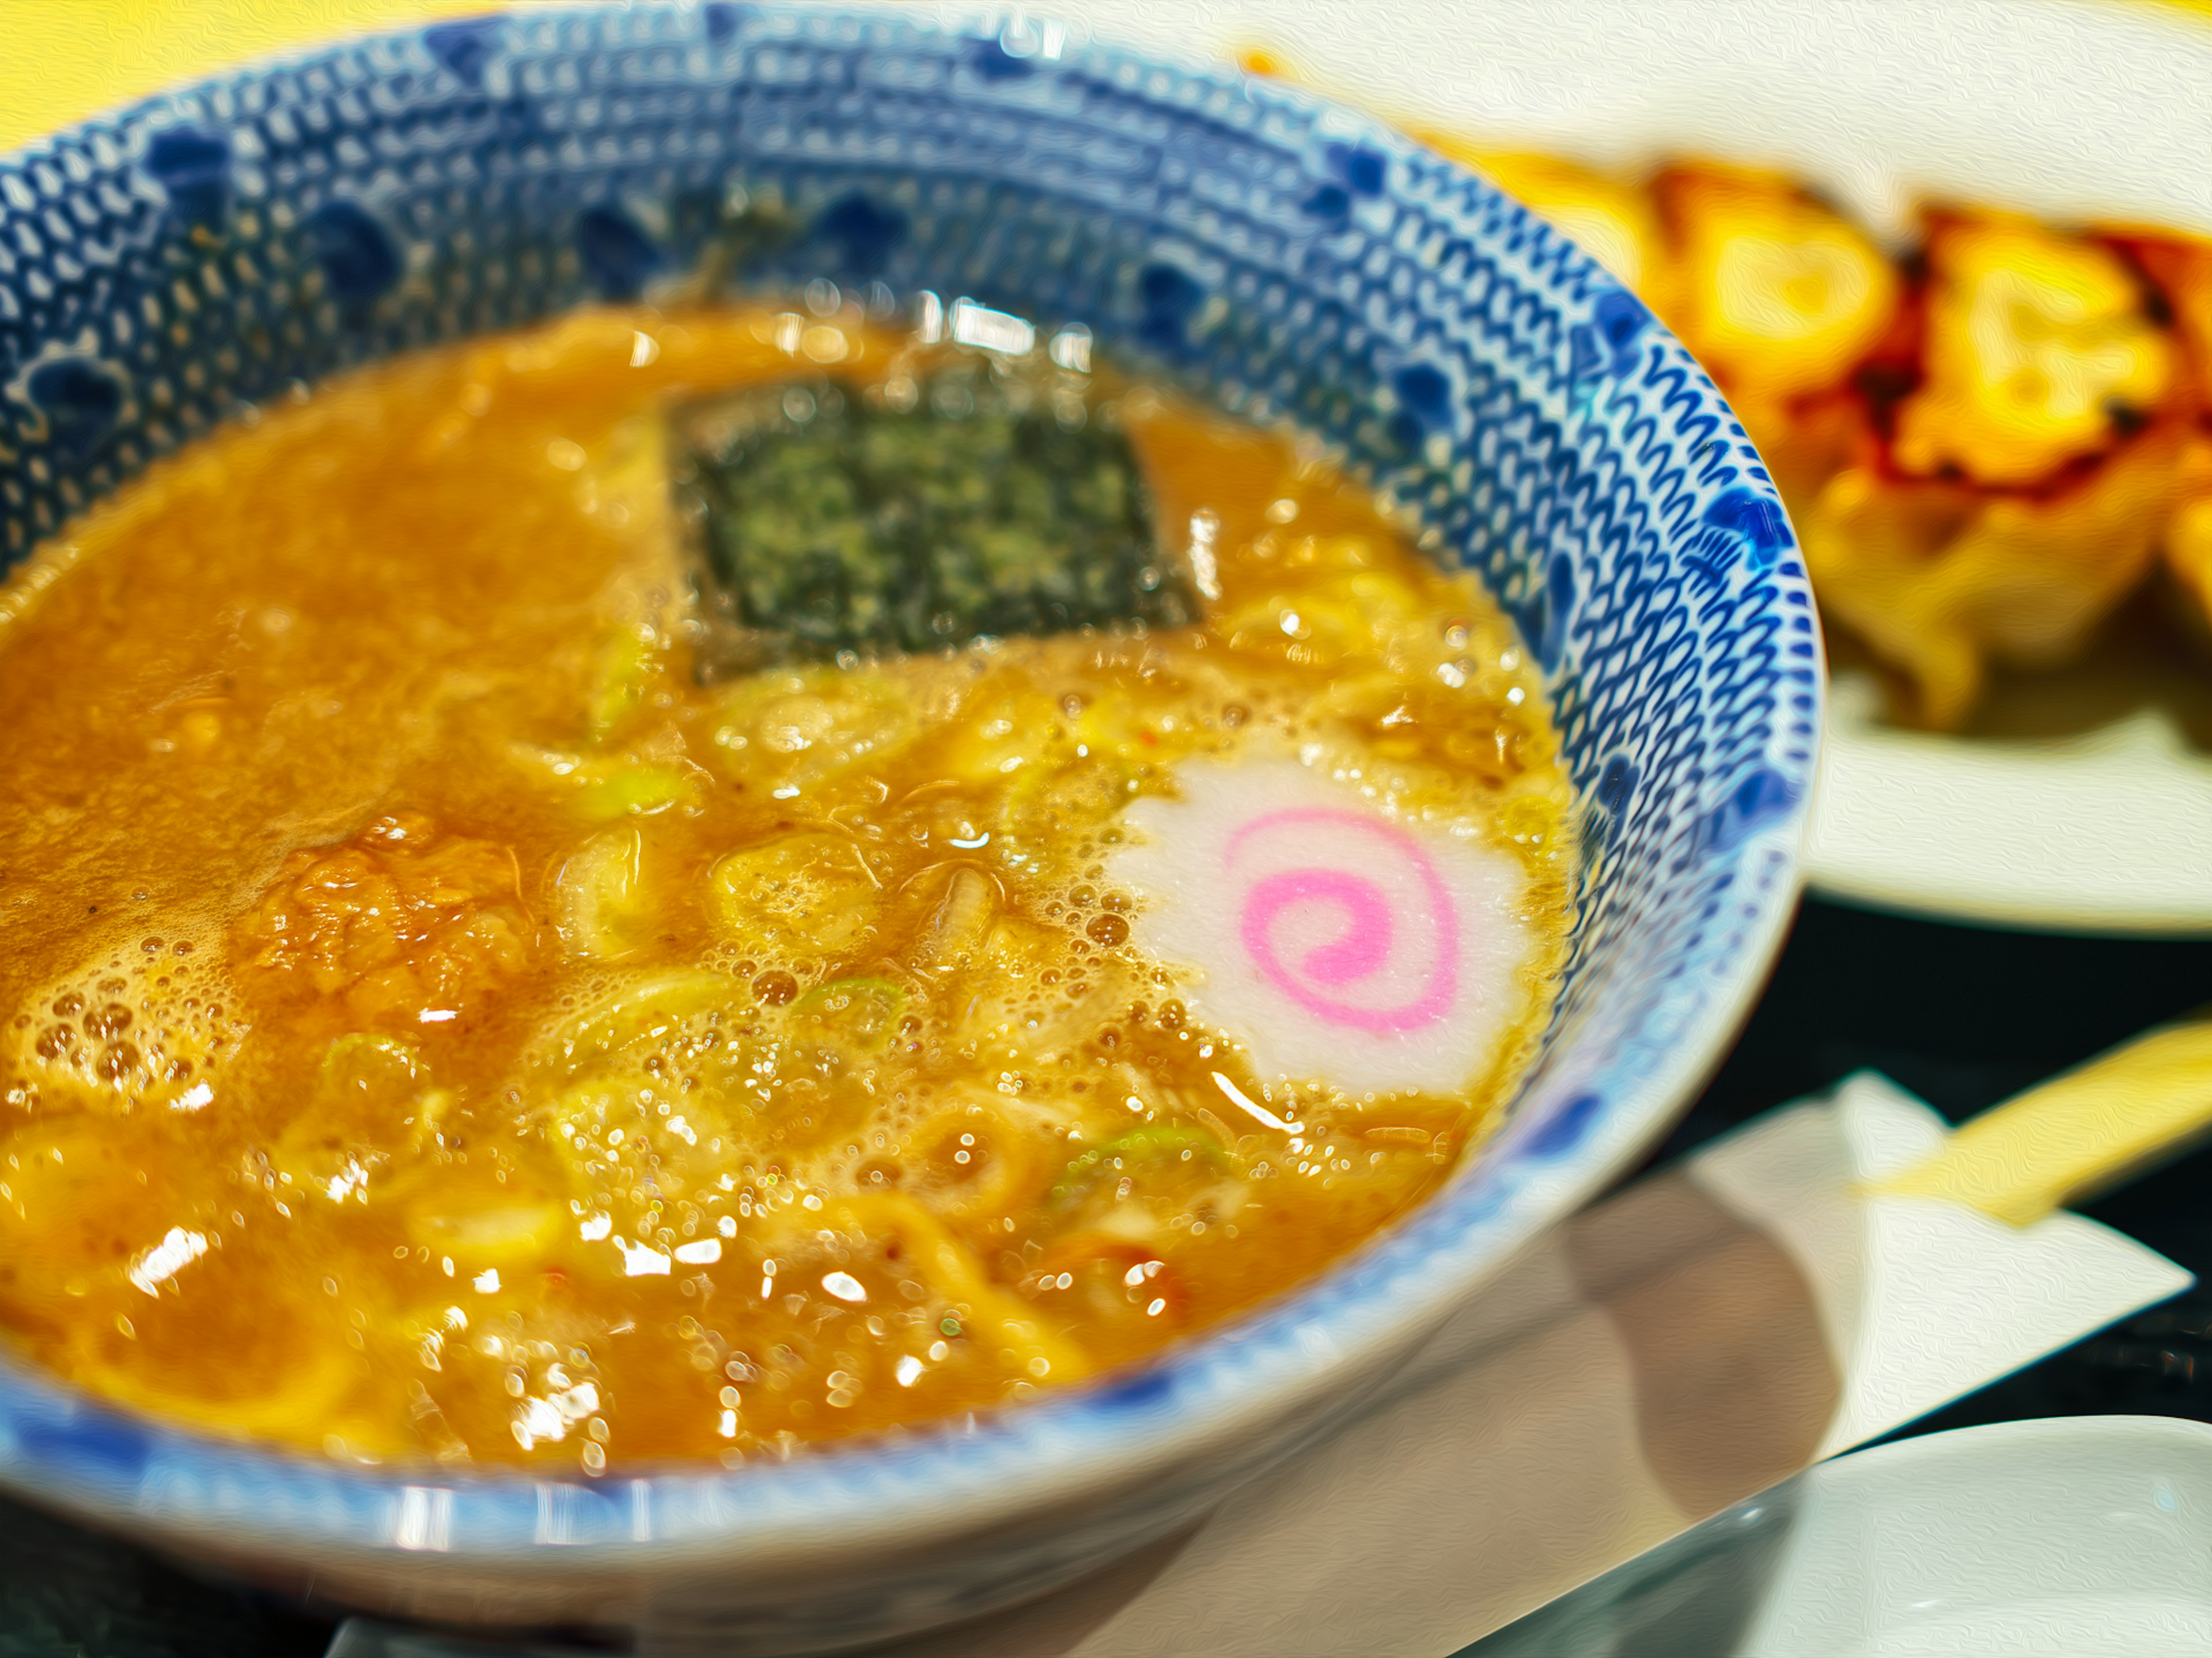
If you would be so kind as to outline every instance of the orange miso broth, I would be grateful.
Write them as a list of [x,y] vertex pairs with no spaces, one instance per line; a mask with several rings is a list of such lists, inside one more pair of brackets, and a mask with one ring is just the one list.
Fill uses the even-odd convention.
[[1370,499],[1293,444],[1134,382],[1109,403],[1144,471],[1158,535],[1201,596],[1197,627],[1114,626],[703,676],[689,531],[669,485],[670,410],[688,398],[829,367],[856,387],[887,385],[934,350],[840,313],[601,312],[362,370],[214,433],[84,514],[0,592],[0,1323],[20,1351],[103,1398],[168,1418],[359,1459],[580,1466],[759,1454],[995,1406],[1108,1372],[1307,1278],[1428,1194],[1494,1121],[1547,1013],[1568,926],[1569,799],[1539,687],[1507,622],[1468,577],[1440,574]]

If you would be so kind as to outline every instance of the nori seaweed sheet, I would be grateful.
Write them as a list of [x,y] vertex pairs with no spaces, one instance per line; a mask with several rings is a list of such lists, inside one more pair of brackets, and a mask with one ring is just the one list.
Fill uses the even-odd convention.
[[744,665],[788,657],[830,658],[842,652],[930,651],[988,635],[1036,635],[1134,621],[1166,628],[1189,625],[1200,614],[1182,573],[1158,550],[1141,471],[1110,407],[1083,390],[1012,374],[986,361],[956,358],[904,383],[865,389],[826,375],[799,376],[687,406],[675,418],[678,497],[694,524],[703,609],[738,632],[718,653]]

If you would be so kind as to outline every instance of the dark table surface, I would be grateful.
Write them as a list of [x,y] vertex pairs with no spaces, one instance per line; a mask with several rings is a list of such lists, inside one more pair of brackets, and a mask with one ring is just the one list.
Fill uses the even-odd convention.
[[[2212,942],[2087,939],[2014,934],[1887,916],[1808,900],[1766,993],[1729,1059],[1647,1167],[1668,1161],[1771,1106],[1817,1091],[1862,1066],[1879,1069],[1956,1122],[2158,1022],[2212,1002]],[[329,1621],[185,1579],[140,1552],[0,1501],[0,1658],[320,1658],[332,1631]],[[2114,1412],[2169,1414],[2212,1421],[2212,1291],[2198,1287],[1899,1430],[1902,1436],[2028,1417]],[[2195,1153],[2082,1206],[2084,1213],[2129,1234],[2201,1276],[2212,1277],[2212,1149]]]

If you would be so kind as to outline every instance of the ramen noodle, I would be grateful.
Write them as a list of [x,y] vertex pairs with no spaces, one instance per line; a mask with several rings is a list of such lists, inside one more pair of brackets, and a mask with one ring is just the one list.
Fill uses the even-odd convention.
[[951,362],[998,376],[1009,364],[877,330],[836,298],[801,311],[603,312],[364,370],[216,432],[93,509],[13,580],[0,613],[0,798],[9,926],[0,943],[0,1321],[24,1354],[121,1406],[362,1461],[536,1461],[599,1473],[633,1459],[782,1455],[807,1442],[989,1409],[1112,1371],[1305,1279],[1423,1198],[1495,1121],[1548,1009],[1568,924],[1569,798],[1536,676],[1500,611],[1310,452],[1059,351],[1025,358],[1056,417],[1126,432],[1160,550],[1199,611],[985,636],[933,649],[831,649],[702,674],[711,637],[671,451],[678,408],[782,381],[899,408]]

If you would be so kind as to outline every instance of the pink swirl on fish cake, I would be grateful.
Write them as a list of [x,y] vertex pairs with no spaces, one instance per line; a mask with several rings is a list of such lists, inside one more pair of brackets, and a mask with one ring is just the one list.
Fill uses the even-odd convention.
[[[1253,836],[1284,828],[1318,823],[1352,829],[1382,841],[1417,875],[1430,902],[1436,952],[1419,994],[1394,1005],[1369,1007],[1327,992],[1367,980],[1390,965],[1401,934],[1387,895],[1375,881],[1346,869],[1315,866],[1279,871],[1254,882],[1242,900],[1240,936],[1249,955],[1270,981],[1298,1005],[1333,1023],[1375,1032],[1403,1033],[1431,1025],[1449,1013],[1459,991],[1460,924],[1455,904],[1430,858],[1411,835],[1380,818],[1356,812],[1291,807],[1248,822],[1229,838],[1223,853],[1224,872],[1233,875],[1237,859]],[[1295,969],[1282,961],[1273,934],[1286,912],[1309,903],[1340,909],[1346,921],[1337,938],[1309,949]]]

